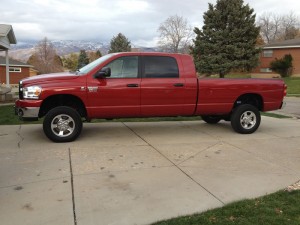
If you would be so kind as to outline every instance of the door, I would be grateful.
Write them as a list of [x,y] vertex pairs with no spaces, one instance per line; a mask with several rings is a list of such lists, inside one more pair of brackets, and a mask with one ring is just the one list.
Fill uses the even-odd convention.
[[141,112],[142,116],[171,116],[184,115],[191,114],[186,112],[185,103],[185,79],[180,77],[178,64],[176,59],[172,57],[166,56],[142,56],[142,70],[141,93]]
[[126,56],[115,59],[103,67],[109,67],[111,70],[111,76],[106,78],[93,78],[88,82],[87,87],[90,109],[91,114],[93,118],[109,118],[132,117],[136,117],[140,116],[140,85],[141,79],[139,73],[139,56]]

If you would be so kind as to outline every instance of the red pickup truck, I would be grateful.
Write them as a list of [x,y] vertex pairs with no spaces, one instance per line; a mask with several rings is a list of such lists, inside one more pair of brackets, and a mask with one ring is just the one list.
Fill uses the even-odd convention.
[[82,131],[82,117],[89,121],[95,118],[103,118],[107,119],[116,118],[145,117],[184,116],[191,116],[200,115],[205,122],[214,124],[223,119],[231,122],[232,127],[236,132],[244,134],[253,133],[260,125],[260,111],[270,111],[282,108],[283,99],[286,94],[286,86],[281,79],[197,79],[194,62],[191,56],[182,54],[150,53],[115,53],[106,55],[80,69],[74,73],[69,73],[42,75],[24,79],[19,83],[19,99],[15,104],[16,113],[22,120],[35,120],[44,117],[43,128],[45,135],[54,142],[66,142],[75,140]]

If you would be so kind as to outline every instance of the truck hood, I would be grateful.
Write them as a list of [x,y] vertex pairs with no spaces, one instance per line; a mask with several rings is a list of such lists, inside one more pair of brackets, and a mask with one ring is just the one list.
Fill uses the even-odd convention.
[[24,85],[29,84],[36,84],[49,83],[54,81],[57,82],[63,80],[70,80],[78,78],[79,76],[74,74],[74,73],[67,72],[65,73],[56,73],[48,74],[38,75],[31,77],[26,78],[22,80],[22,84]]

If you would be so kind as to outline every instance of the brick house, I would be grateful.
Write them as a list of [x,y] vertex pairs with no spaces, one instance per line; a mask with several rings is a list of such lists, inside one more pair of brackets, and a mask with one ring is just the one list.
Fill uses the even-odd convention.
[[295,39],[283,41],[265,45],[262,47],[262,51],[260,55],[260,64],[257,68],[252,71],[252,73],[263,75],[268,75],[271,77],[277,74],[270,69],[270,64],[275,58],[279,59],[283,57],[283,56],[287,54],[291,54],[293,58],[293,68],[292,75],[300,75],[300,38],[296,39]]
[[[18,84],[19,80],[20,80],[31,75],[32,75],[32,68],[33,66],[27,64],[16,60],[10,59],[9,60],[9,67],[10,83],[13,84]],[[6,62],[5,57],[0,56],[0,84],[6,83]]]

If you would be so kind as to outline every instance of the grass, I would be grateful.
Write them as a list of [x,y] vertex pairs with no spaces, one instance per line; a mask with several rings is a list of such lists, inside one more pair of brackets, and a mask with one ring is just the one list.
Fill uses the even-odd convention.
[[217,209],[210,210],[204,213],[181,217],[159,222],[152,224],[155,225],[206,225],[210,224],[217,225],[256,225],[260,224],[271,225],[300,225],[300,190],[290,192],[282,191],[262,197],[250,200],[245,200],[233,203]]
[[266,112],[261,112],[262,117],[263,116],[266,116],[280,119],[291,118],[293,117],[278,114],[274,113]]
[[296,77],[294,78],[284,78],[284,80],[288,87],[287,92],[289,97],[290,96],[294,96],[292,95],[298,96],[296,95],[300,96],[300,77]]
[[[0,106],[0,125],[13,125],[24,124],[25,122],[19,120],[18,116],[16,116],[14,110],[13,105],[6,105],[4,106]],[[40,123],[40,121],[36,121],[34,122],[29,122],[32,123]]]

